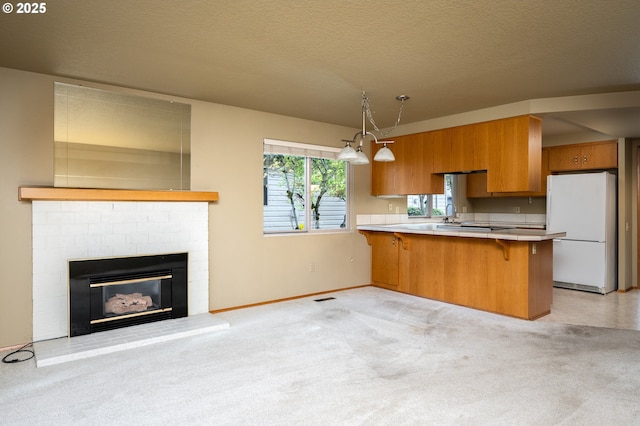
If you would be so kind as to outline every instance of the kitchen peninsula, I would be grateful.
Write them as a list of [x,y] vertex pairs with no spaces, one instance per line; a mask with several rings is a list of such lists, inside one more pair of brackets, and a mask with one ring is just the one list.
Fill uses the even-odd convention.
[[529,320],[538,318],[550,312],[552,297],[553,239],[563,237],[564,233],[548,233],[542,229],[522,229],[511,227],[500,227],[454,224],[419,223],[413,224],[379,225],[359,225],[358,230],[366,237],[371,249],[371,280],[373,285],[414,295]]

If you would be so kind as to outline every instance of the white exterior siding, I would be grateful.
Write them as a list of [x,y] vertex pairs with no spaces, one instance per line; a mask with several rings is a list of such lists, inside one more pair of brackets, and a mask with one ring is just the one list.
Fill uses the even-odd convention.
[[[267,203],[264,207],[264,232],[276,232],[280,231],[285,232],[295,230],[295,224],[291,204],[287,196],[287,191],[278,174],[274,173],[269,173],[267,187]],[[319,229],[334,229],[346,226],[346,203],[345,201],[335,197],[324,196],[320,205],[320,225]],[[304,224],[305,228],[311,225],[305,223],[305,213],[300,204],[296,202],[296,213],[299,224]]]

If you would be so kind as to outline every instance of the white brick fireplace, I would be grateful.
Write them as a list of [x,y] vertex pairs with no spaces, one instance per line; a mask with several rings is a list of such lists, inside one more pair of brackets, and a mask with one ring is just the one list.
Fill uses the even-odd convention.
[[33,340],[37,341],[68,336],[68,261],[74,259],[147,255],[182,252],[188,252],[188,315],[208,312],[209,265],[208,260],[208,202],[148,201],[40,201],[34,200],[32,204],[33,224]]

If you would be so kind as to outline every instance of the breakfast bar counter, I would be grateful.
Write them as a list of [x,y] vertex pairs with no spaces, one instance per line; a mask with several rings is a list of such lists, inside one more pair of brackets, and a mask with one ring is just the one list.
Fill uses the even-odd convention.
[[532,320],[550,313],[552,298],[553,239],[562,237],[565,233],[548,233],[543,229],[522,229],[511,227],[432,223],[408,224],[358,226],[359,232],[365,236],[371,248],[371,280],[373,285],[419,296],[492,312]]

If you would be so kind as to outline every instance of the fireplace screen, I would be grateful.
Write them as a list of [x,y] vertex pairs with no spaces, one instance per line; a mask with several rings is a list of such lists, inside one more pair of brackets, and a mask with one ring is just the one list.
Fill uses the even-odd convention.
[[157,278],[144,278],[102,283],[92,283],[89,287],[101,289],[103,308],[103,315],[105,319],[112,318],[118,316],[135,314],[157,310],[161,308],[161,279],[171,279],[172,275],[165,275]]
[[121,327],[166,319],[183,317],[187,315],[187,253],[121,258],[95,259],[69,262],[70,280],[70,336],[74,336]]

